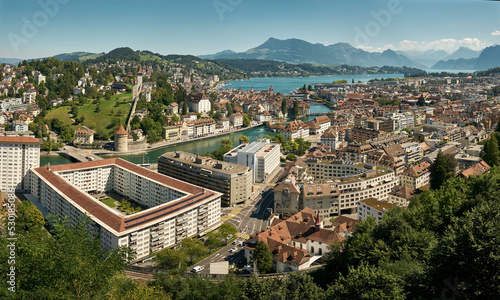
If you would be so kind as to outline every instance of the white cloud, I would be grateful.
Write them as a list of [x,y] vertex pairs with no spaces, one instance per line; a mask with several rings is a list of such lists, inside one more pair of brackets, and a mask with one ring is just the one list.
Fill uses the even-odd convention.
[[364,51],[373,52],[382,52],[388,49],[395,50],[396,48],[394,45],[390,44],[380,47],[364,46],[360,46],[357,48],[364,50]]
[[498,30],[491,32],[491,34],[489,35],[496,36],[500,36],[500,30]]
[[[456,51],[460,47],[467,47],[473,50],[481,50],[488,46],[492,45],[486,41],[482,41],[477,38],[465,38],[460,40],[454,39],[442,39],[428,42],[424,41],[420,41],[404,40],[400,42],[397,46],[391,45],[386,45],[381,47],[365,46],[358,47],[366,51],[375,52],[379,52],[383,51],[387,49],[408,51],[415,50],[421,51],[432,50],[443,50],[450,53]],[[498,31],[498,35],[500,35],[500,31]]]

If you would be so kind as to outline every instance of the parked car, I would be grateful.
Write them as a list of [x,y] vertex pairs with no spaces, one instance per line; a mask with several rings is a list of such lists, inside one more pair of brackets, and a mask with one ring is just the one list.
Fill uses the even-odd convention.
[[230,249],[229,252],[234,253],[238,251],[238,248],[236,247],[234,247]]
[[251,265],[245,265],[243,269],[248,272],[253,272],[253,267],[249,266]]
[[196,273],[203,271],[201,270],[204,270],[204,267],[202,266],[196,266],[190,271]]

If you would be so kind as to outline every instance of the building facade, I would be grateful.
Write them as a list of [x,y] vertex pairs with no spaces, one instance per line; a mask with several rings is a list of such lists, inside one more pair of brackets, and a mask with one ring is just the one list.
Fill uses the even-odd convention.
[[175,152],[168,152],[159,157],[158,164],[158,172],[178,179],[184,181],[208,188],[218,192],[222,193],[221,201],[224,206],[233,206],[237,204],[245,204],[250,199],[252,192],[252,172],[246,167],[188,153],[179,151]]
[[245,166],[252,169],[252,177],[254,182],[263,182],[266,178],[269,175],[280,165],[280,144],[270,143],[268,139],[264,141],[259,141],[253,142],[243,147],[237,147],[229,152],[232,155],[225,155],[224,160],[234,161],[234,157],[236,157],[236,161],[238,165]]
[[83,129],[78,129],[80,130],[76,130],[74,134],[73,144],[92,144],[94,141],[94,134],[91,130]]
[[[185,238],[198,235],[214,228],[220,221],[220,194],[143,168],[118,158],[113,158],[96,161],[35,168],[30,171],[31,181],[30,194],[25,197],[40,208],[42,212],[66,216],[73,225],[87,215],[93,222],[94,228],[100,232],[102,248],[110,249],[120,246],[130,247],[138,259],[146,257],[152,253],[179,243]],[[127,214],[106,205],[89,193],[112,192],[144,207],[143,211]]]
[[5,136],[0,136],[0,161],[2,166],[0,170],[0,187],[2,192],[7,192],[8,189],[14,188],[18,192],[24,192],[30,189],[30,177],[26,175],[30,169],[39,167],[40,155],[40,143],[38,139],[31,137]]

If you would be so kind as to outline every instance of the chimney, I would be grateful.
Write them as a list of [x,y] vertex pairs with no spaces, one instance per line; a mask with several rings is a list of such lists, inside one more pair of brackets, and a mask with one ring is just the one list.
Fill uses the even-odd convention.
[[48,171],[51,171],[50,167],[50,163],[48,163],[47,166]]

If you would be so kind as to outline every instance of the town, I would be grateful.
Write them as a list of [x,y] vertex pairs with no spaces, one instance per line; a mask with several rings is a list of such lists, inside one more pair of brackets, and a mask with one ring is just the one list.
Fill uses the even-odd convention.
[[[190,251],[185,239],[196,239],[199,247],[220,248],[210,256],[195,254],[203,259],[187,270],[201,274],[223,275],[236,268],[240,274],[273,272],[278,273],[315,269],[319,267],[334,243],[342,243],[354,233],[357,225],[371,216],[378,223],[392,207],[408,208],[414,197],[430,189],[437,189],[446,177],[468,177],[483,174],[499,163],[498,145],[492,135],[499,120],[498,94],[500,83],[500,73],[497,69],[461,76],[423,76],[349,83],[345,80],[331,83],[320,83],[299,87],[292,94],[275,93],[272,86],[262,91],[219,87],[219,75],[209,76],[181,64],[161,65],[121,61],[83,65],[48,59],[42,61],[22,62],[19,66],[2,65],[0,88],[1,100],[2,191],[14,187],[21,198],[34,204],[46,219],[50,214],[68,216],[71,223],[76,224],[87,214],[100,233],[102,248],[131,247],[135,269],[167,266],[171,255],[162,251]],[[165,153],[159,157],[157,167],[137,166],[119,158],[105,158],[105,154],[140,153],[154,148],[232,133],[252,126],[266,126],[267,135],[254,141],[242,138],[236,147],[229,141],[216,151],[202,155],[179,151]],[[40,155],[58,150],[78,163],[40,166]],[[330,106],[330,113],[315,116],[309,109],[314,104]],[[266,252],[271,253],[272,264],[260,263]]]

